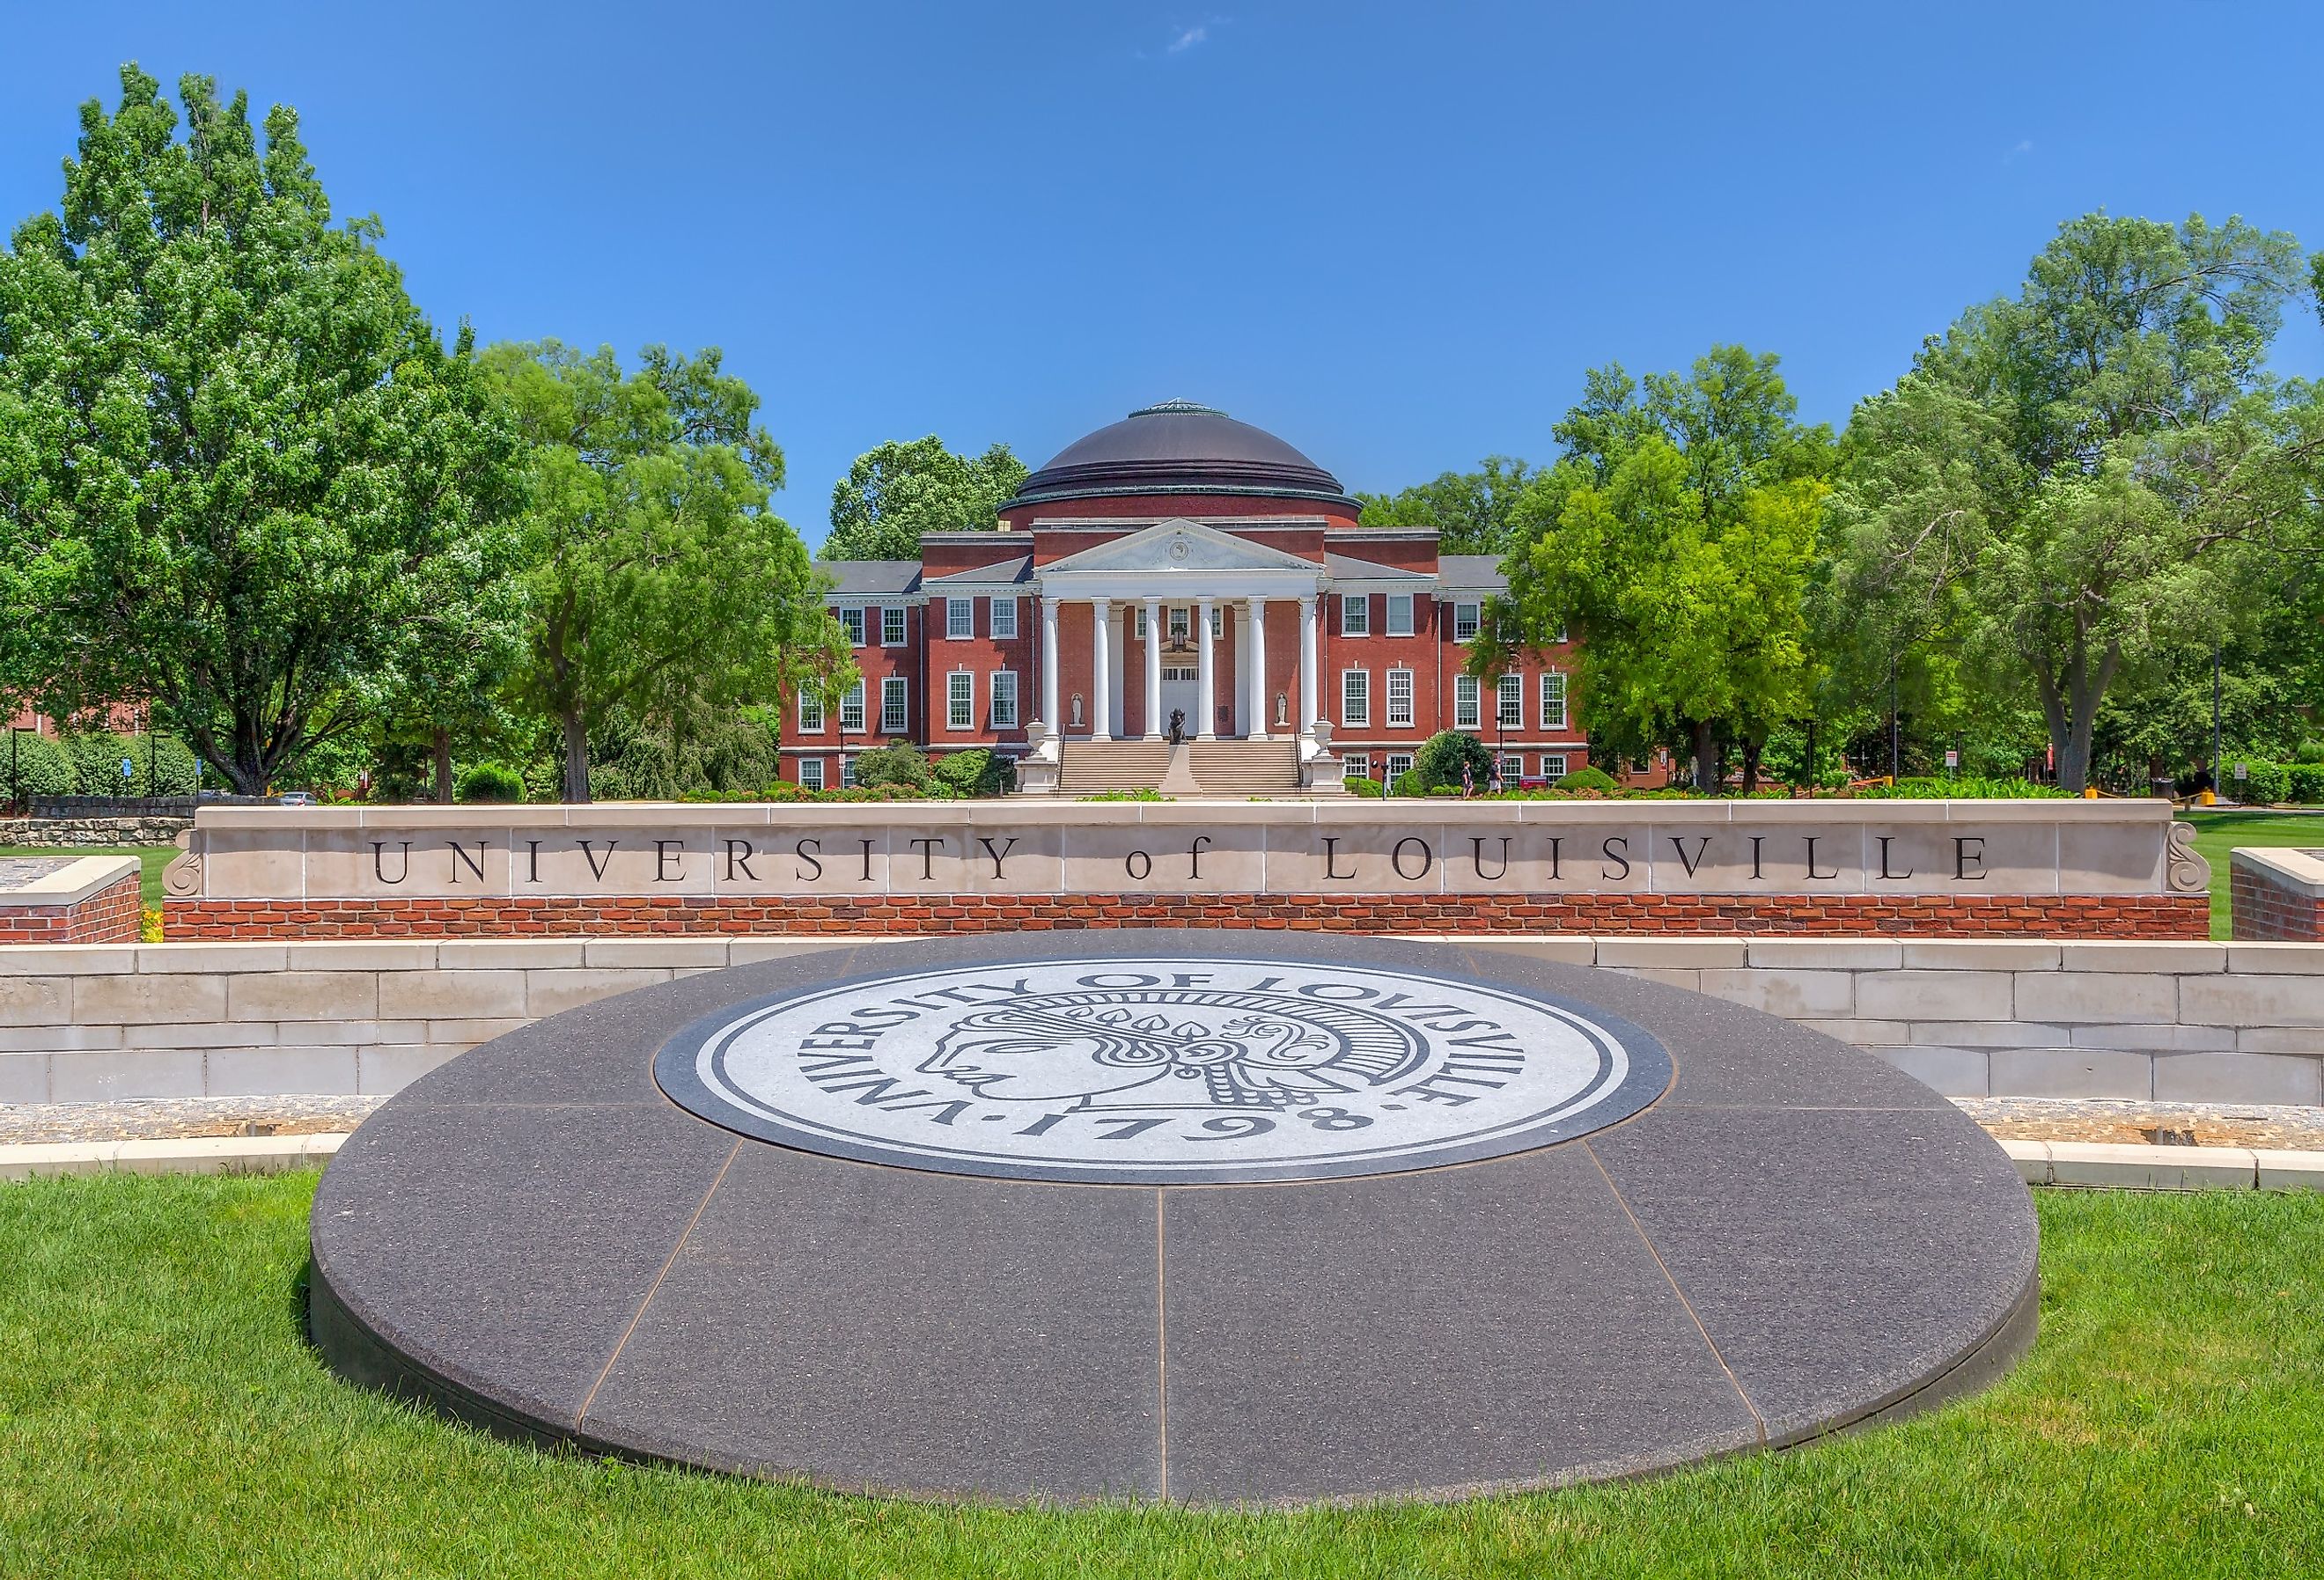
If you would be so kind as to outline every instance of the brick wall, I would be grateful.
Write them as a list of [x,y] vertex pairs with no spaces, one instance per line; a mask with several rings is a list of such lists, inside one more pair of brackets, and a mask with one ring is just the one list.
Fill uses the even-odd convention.
[[2324,938],[2324,861],[2314,852],[2292,850],[2277,851],[2239,848],[2231,853],[2232,924],[2235,938],[2241,939],[2313,942]]
[[610,934],[912,935],[1060,928],[1214,927],[1364,933],[1795,935],[1939,938],[1977,936],[2198,939],[2208,935],[2208,897],[2200,894],[2042,896],[1858,895],[1765,897],[1686,894],[1360,895],[1225,893],[1134,895],[956,894],[932,898],[587,897],[335,900],[173,900],[165,904],[166,929],[172,939],[593,936]]
[[[1637,975],[1774,1012],[1850,1043],[1953,1095],[2107,1097],[2234,1103],[2316,1104],[2324,1100],[2324,944],[1794,938],[1503,937],[1489,946]],[[0,947],[0,1103],[315,1093],[387,1093],[472,1045],[548,1014],[677,975],[838,945],[838,938],[576,938],[474,942],[418,939]]]
[[0,905],[0,944],[97,944],[136,942],[140,936],[142,915],[140,881],[135,870],[77,902],[51,905]]

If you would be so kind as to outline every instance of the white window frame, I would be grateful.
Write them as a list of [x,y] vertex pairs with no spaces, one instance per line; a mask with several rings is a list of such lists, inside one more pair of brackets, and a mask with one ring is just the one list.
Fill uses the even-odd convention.
[[1455,642],[1467,642],[1475,639],[1480,628],[1480,604],[1474,602],[1456,602],[1453,605],[1452,636]]
[[810,688],[802,688],[798,696],[798,729],[802,735],[822,734],[825,727],[825,710],[823,698],[820,692]]
[[901,676],[883,677],[881,735],[884,737],[908,737],[910,733],[908,712],[908,679]]
[[899,606],[888,606],[881,609],[881,646],[885,647],[901,647],[908,643],[908,624],[906,608]]
[[835,613],[853,649],[866,646],[866,610],[861,606],[839,608]]
[[1342,670],[1341,694],[1341,725],[1348,728],[1369,727],[1370,723],[1370,671],[1362,668],[1351,668]]
[[1562,753],[1543,753],[1540,758],[1542,778],[1553,785],[1571,771],[1568,767],[1568,754]]
[[997,731],[1019,727],[1018,679],[1016,670],[1004,670],[992,672],[990,678],[991,726]]
[[1413,728],[1416,688],[1413,670],[1397,667],[1388,672],[1386,690],[1387,702],[1386,723],[1389,728]]
[[1480,684],[1477,677],[1466,674],[1455,675],[1455,700],[1453,727],[1460,730],[1475,731],[1480,729],[1481,715]]
[[975,690],[973,672],[964,670],[954,670],[948,673],[946,679],[946,729],[954,731],[970,731],[975,728]]
[[1212,634],[1214,641],[1222,639],[1224,633],[1224,609],[1222,605],[1213,603],[1211,613],[1211,622]]
[[974,635],[974,599],[971,597],[948,597],[945,600],[946,607],[946,639],[954,641],[973,640]]
[[822,757],[804,757],[798,760],[798,781],[802,789],[819,791],[825,789],[825,765]]
[[853,755],[842,754],[840,761],[839,788],[845,789],[854,788],[856,784],[855,760]]
[[1368,637],[1370,633],[1370,596],[1367,594],[1343,594],[1341,597],[1341,633],[1343,637],[1356,638]]
[[863,734],[867,728],[867,681],[860,675],[843,695],[840,707],[840,728],[844,734]]
[[991,597],[989,601],[990,637],[995,641],[1013,641],[1019,637],[1018,600],[1014,596]]
[[1562,671],[1547,670],[1540,676],[1540,725],[1545,731],[1563,731],[1569,727],[1565,675]]
[[1173,645],[1191,640],[1194,610],[1185,605],[1171,605],[1166,611],[1166,638]]
[[1524,726],[1523,689],[1522,674],[1511,672],[1500,676],[1497,681],[1497,700],[1496,728],[1522,730]]
[[1147,637],[1147,622],[1145,605],[1141,602],[1133,607],[1134,625],[1133,635],[1140,641]]
[[1342,753],[1342,762],[1344,777],[1369,780],[1371,776],[1371,759],[1369,753]]
[[1408,593],[1386,595],[1387,606],[1385,626],[1385,634],[1392,638],[1415,636],[1417,625],[1415,596]]
[[1517,782],[1524,777],[1524,759],[1522,753],[1507,753],[1501,754],[1499,760],[1502,784],[1505,789],[1516,789]]
[[1413,753],[1388,753],[1385,760],[1383,777],[1384,785],[1392,787],[1396,781],[1405,773],[1411,772],[1415,764],[1415,758]]

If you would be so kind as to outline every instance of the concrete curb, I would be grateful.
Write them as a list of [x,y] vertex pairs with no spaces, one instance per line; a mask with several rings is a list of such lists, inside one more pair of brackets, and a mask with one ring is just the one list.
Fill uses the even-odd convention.
[[2324,1151],[2011,1140],[1999,1141],[2028,1184],[2075,1187],[2106,1187],[2153,1190],[2246,1189],[2280,1190],[2324,1189]]
[[0,1181],[18,1181],[48,1177],[118,1172],[146,1173],[273,1173],[324,1165],[347,1139],[346,1132],[315,1132],[283,1135],[140,1139],[0,1146]]

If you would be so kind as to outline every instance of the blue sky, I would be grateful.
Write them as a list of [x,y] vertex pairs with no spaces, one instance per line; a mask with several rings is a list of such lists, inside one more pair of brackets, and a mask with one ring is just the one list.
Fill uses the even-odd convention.
[[[1720,339],[1778,352],[1806,416],[1839,422],[1969,302],[2010,289],[2061,220],[2094,208],[2160,217],[2236,213],[2324,247],[2324,201],[2310,105],[2324,63],[2324,14],[2310,5],[12,5],[0,66],[0,216],[54,206],[82,99],[115,97],[117,64],[134,57],[167,83],[190,69],[293,106],[338,211],[378,213],[415,295],[446,328],[465,314],[484,337],[722,347],[758,391],[791,467],[784,513],[819,540],[833,480],[880,439],[936,432],[957,448],[1007,439],[1031,463],[1142,402],[1189,395],[1283,434],[1358,489],[1391,489],[1499,452],[1542,459],[1587,366],[1676,367]],[[2286,372],[2324,373],[2324,337],[2304,317],[2279,347]]]

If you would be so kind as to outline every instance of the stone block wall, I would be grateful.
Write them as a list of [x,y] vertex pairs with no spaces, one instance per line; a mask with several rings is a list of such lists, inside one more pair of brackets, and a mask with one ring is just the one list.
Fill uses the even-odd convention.
[[[2324,1101],[2324,944],[1972,939],[1535,936],[1483,939],[1490,946],[1630,973],[1731,1000],[1804,1023],[1895,1064],[1950,1095],[2139,1098],[2172,1101],[2314,1104]],[[687,973],[840,945],[841,939],[618,937],[476,941],[409,939],[0,948],[0,1103],[291,1093],[386,1094],[468,1047],[547,1014]]]
[[71,848],[171,845],[193,827],[192,818],[159,817],[55,818],[25,818],[0,819],[0,845]]
[[[2324,851],[2238,848],[2231,853],[2232,926],[2235,938],[2241,939],[2313,942],[2324,938]],[[2324,844],[2324,820],[2319,820],[2319,839]]]

